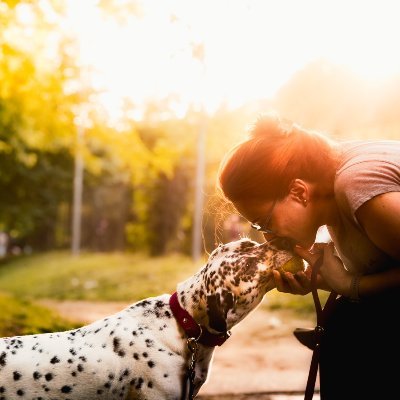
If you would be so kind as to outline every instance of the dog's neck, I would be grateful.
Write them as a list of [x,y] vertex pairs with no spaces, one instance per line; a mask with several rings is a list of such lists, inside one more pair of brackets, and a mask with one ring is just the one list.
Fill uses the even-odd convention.
[[266,292],[275,287],[271,272],[262,271],[260,272],[254,270],[251,277],[247,275],[240,279],[236,276],[229,276],[221,267],[217,268],[212,268],[208,263],[201,270],[191,277],[177,286],[178,299],[180,304],[193,318],[199,325],[203,325],[212,333],[221,333],[229,330],[243,319],[251,312],[256,309],[262,300]]
[[206,318],[207,308],[206,297],[204,294],[203,284],[200,272],[196,273],[196,274],[185,281],[178,284],[177,288],[178,300],[182,308],[186,310],[199,325],[203,325]]
[[238,323],[258,306],[267,292],[275,287],[272,270],[279,268],[294,257],[293,253],[285,250],[281,250],[267,242],[260,244],[249,239],[245,238],[237,241],[218,246],[211,254],[206,264],[193,276],[178,285],[177,290],[179,305],[186,310],[195,320],[199,325],[203,325],[212,333],[217,334],[224,333]]

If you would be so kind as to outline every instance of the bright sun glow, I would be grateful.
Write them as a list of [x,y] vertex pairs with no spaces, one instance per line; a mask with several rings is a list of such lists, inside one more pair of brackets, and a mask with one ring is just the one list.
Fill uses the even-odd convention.
[[[172,94],[178,96],[176,112],[182,115],[189,104],[203,107],[212,112],[222,101],[234,107],[250,100],[271,97],[298,70],[315,59],[323,58],[348,67],[367,79],[383,79],[400,72],[400,54],[397,50],[397,40],[400,36],[400,26],[398,22],[397,1],[379,0],[209,0],[147,0],[142,2],[142,16],[129,16],[127,24],[119,25],[115,19],[105,17],[95,8],[96,0],[69,0],[69,23],[71,28],[80,39],[80,55],[82,64],[94,66],[97,71],[96,82],[98,87],[104,89],[103,102],[116,117],[123,98],[129,98],[135,105],[152,98],[159,99]],[[204,45],[204,60],[192,57],[194,49],[200,44]]]

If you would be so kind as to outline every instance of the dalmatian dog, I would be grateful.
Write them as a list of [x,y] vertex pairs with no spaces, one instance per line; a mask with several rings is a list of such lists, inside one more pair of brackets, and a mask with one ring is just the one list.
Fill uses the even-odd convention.
[[[0,400],[61,400],[116,399],[177,400],[194,398],[207,379],[216,345],[220,345],[228,336],[228,332],[258,306],[267,292],[274,288],[271,270],[282,267],[286,263],[295,259],[304,262],[289,250],[282,250],[273,242],[259,243],[246,238],[218,246],[211,254],[206,264],[194,275],[177,285],[175,296],[165,294],[140,301],[111,316],[74,330],[52,333],[0,338]],[[191,388],[186,375],[191,363],[192,367]],[[195,353],[188,343],[189,338],[195,346]]]

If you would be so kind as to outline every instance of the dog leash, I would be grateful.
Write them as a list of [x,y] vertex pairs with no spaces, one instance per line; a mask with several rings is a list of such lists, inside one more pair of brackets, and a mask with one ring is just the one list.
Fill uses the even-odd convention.
[[315,385],[319,364],[321,340],[325,329],[325,324],[328,317],[331,313],[333,309],[337,295],[334,291],[331,291],[327,300],[323,308],[322,308],[317,289],[317,283],[316,283],[318,271],[322,265],[323,259],[322,255],[314,264],[312,268],[311,281],[311,286],[313,299],[316,312],[316,325],[313,332],[314,340],[313,351],[305,393],[304,400],[311,400],[313,397],[315,389]]
[[[170,307],[173,314],[178,323],[182,328],[184,330],[187,337],[187,346],[191,355],[187,374],[183,382],[182,399],[180,400],[185,400],[187,391],[188,393],[188,399],[193,400],[195,396],[194,395],[195,386],[194,382],[195,378],[195,370],[198,354],[198,342],[209,347],[221,346],[231,335],[230,330],[222,334],[212,334],[203,326],[199,325],[187,311],[180,306],[177,293],[176,292],[171,295],[169,302]],[[187,384],[189,381],[189,389],[188,391]]]

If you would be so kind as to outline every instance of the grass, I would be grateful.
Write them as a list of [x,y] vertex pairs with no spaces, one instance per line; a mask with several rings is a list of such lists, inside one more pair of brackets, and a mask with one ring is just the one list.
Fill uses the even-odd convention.
[[[22,299],[40,299],[47,298],[59,300],[121,301],[133,302],[147,297],[156,296],[162,293],[171,293],[175,290],[177,283],[189,277],[200,268],[201,262],[196,264],[187,256],[175,254],[155,258],[151,258],[142,253],[85,253],[76,258],[67,252],[50,252],[6,260],[0,266],[0,290]],[[306,314],[314,313],[314,304],[311,294],[304,296],[297,296],[281,293],[273,290],[267,294],[262,306],[272,309],[292,309],[299,313]],[[323,305],[327,297],[327,292],[321,292],[320,298]]]
[[134,301],[164,293],[171,293],[175,290],[177,283],[191,276],[200,266],[194,264],[190,258],[180,255],[171,255],[163,257],[151,258],[143,254],[121,253],[88,253],[75,257],[66,252],[51,252],[12,259],[0,265],[0,290],[12,294],[18,298],[31,299],[38,299],[47,298],[63,300],[120,301]]
[[127,301],[132,302],[144,298],[174,291],[177,283],[191,276],[199,267],[194,264],[190,258],[178,255],[172,255],[160,258],[150,258],[142,254],[115,253],[109,254],[83,254],[76,258],[65,252],[52,252],[3,260],[0,265],[0,336],[10,336],[69,330],[81,324],[65,320],[52,311],[42,306],[36,305],[33,301],[41,299],[106,301]]
[[78,327],[79,325],[61,318],[57,314],[46,308],[33,304],[26,300],[20,300],[4,293],[0,293],[0,337],[5,336],[10,336],[43,333],[68,330]]

